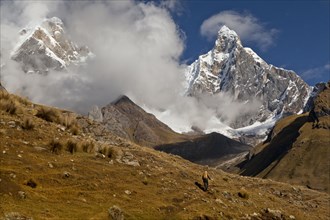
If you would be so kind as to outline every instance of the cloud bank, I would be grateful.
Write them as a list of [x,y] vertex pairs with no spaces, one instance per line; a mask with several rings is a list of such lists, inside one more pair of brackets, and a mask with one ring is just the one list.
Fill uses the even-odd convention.
[[[4,65],[1,69],[1,81],[8,91],[29,97],[32,101],[77,111],[86,114],[93,105],[104,106],[122,94],[126,94],[140,105],[153,112],[162,120],[177,131],[188,131],[191,126],[195,126],[208,130],[215,130],[225,126],[221,123],[229,123],[242,113],[254,110],[241,103],[234,102],[230,96],[219,95],[206,98],[202,101],[194,98],[182,96],[184,88],[184,71],[185,65],[178,62],[185,46],[185,40],[184,33],[177,26],[171,16],[170,9],[177,1],[169,1],[165,4],[160,4],[130,1],[51,1],[29,2],[19,1],[17,2],[1,2],[1,61]],[[19,39],[17,34],[21,28],[40,22],[43,18],[56,16],[62,19],[67,32],[78,45],[87,45],[94,54],[95,58],[87,61],[86,65],[69,67],[66,72],[51,72],[47,75],[25,74],[17,63],[10,58],[10,53]],[[222,115],[222,122],[215,116]]]
[[[149,104],[163,107],[168,105],[174,95],[180,93],[181,85],[183,78],[182,67],[178,61],[184,47],[184,41],[179,30],[166,9],[152,4],[137,3],[132,1],[115,2],[109,1],[92,3],[83,1],[71,2],[34,2],[27,4],[21,1],[13,4],[2,5],[1,10],[14,9],[11,14],[17,13],[13,18],[1,17],[1,45],[10,45],[2,49],[3,59],[7,69],[3,75],[4,82],[10,90],[16,91],[24,86],[26,95],[37,101],[44,102],[42,98],[35,99],[40,96],[51,97],[55,96],[52,90],[60,92],[67,91],[63,95],[61,103],[47,98],[46,104],[58,105],[67,102],[69,108],[77,108],[81,111],[86,110],[90,104],[85,100],[91,100],[95,103],[104,104],[125,93],[130,93]],[[29,24],[22,21],[40,21],[44,18],[56,15],[62,19],[73,41],[80,45],[87,45],[96,56],[96,58],[83,67],[69,69],[67,74],[55,72],[49,74],[39,82],[40,76],[34,75],[24,76],[13,63],[8,55],[18,40],[18,33],[21,28]],[[31,78],[22,82],[19,76]],[[45,93],[42,88],[50,88]],[[7,68],[11,68],[10,73]],[[17,78],[17,82],[12,81]]]
[[267,29],[266,26],[250,13],[241,14],[235,11],[227,10],[214,15],[204,21],[200,27],[200,31],[201,35],[206,37],[209,39],[214,39],[217,34],[219,29],[224,25],[225,25],[237,32],[243,42],[251,42],[257,45],[261,50],[266,50],[274,44],[274,39],[279,31],[273,28],[271,29]]

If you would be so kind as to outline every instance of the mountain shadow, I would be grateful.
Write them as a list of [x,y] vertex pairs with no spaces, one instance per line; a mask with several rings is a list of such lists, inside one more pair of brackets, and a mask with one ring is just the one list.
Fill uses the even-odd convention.
[[208,165],[215,166],[220,163],[223,159],[229,155],[236,155],[243,152],[248,152],[251,148],[250,146],[237,141],[231,139],[225,136],[214,132],[209,134],[198,137],[191,140],[170,144],[161,145],[156,147],[154,149],[181,156],[186,159],[196,163]]
[[241,174],[247,176],[256,176],[267,168],[270,169],[263,177],[266,177],[267,175],[287,153],[291,149],[293,144],[296,140],[299,135],[299,130],[308,120],[308,116],[304,116],[296,119],[290,124],[286,127],[278,134],[271,140],[269,140],[268,146],[264,148],[261,152],[254,156],[252,158],[248,163],[245,161],[237,165],[242,170]]

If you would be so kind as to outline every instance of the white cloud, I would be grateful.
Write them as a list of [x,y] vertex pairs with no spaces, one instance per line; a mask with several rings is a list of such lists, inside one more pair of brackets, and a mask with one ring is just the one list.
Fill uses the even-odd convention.
[[[88,45],[96,58],[85,66],[77,69],[69,69],[69,75],[54,73],[44,78],[43,82],[32,79],[40,77],[35,75],[20,77],[21,72],[14,74],[4,70],[3,77],[4,83],[10,91],[19,91],[24,83],[24,92],[35,100],[49,104],[64,107],[77,109],[85,112],[93,103],[106,104],[121,94],[128,93],[133,94],[148,104],[163,107],[171,102],[173,96],[180,93],[181,85],[183,78],[182,67],[178,61],[184,47],[184,42],[176,25],[167,10],[152,3],[148,4],[130,1],[123,1],[87,2],[83,1],[75,2],[60,2],[55,6],[47,2],[29,2],[29,4],[21,1],[15,3],[16,9],[12,11],[13,15],[17,11],[15,22],[9,23],[7,17],[1,17],[1,28],[13,29],[8,37],[8,31],[1,31],[1,46],[3,41],[14,42],[20,28],[24,27],[24,22],[28,17],[32,20],[56,14],[63,19],[69,33],[74,41],[81,45]],[[6,68],[9,69],[10,59],[9,52],[13,45],[1,49],[1,53],[8,57],[2,57],[2,61],[6,60]],[[37,9],[44,10],[44,13],[34,14]],[[20,81],[24,78],[31,78],[25,82]],[[12,80],[15,74],[17,82]],[[13,5],[8,5],[8,10]],[[56,95],[66,92],[60,96]]]
[[275,29],[267,29],[266,26],[250,13],[240,14],[235,11],[227,10],[214,15],[204,21],[201,26],[200,30],[201,34],[209,39],[214,39],[218,32],[221,27],[225,25],[237,32],[243,42],[250,42],[256,44],[260,49],[265,50],[274,44],[274,39],[279,30]]
[[330,80],[330,63],[326,63],[325,65],[318,67],[311,68],[304,71],[299,75],[307,82],[312,82],[312,85],[323,80],[321,79],[326,79]]
[[[116,99],[119,95],[126,94],[142,106],[147,106],[155,112],[162,113],[164,121],[179,131],[186,130],[193,125],[209,130],[211,126],[220,128],[221,124],[215,116],[221,114],[224,122],[229,123],[242,112],[229,110],[233,109],[251,111],[247,106],[241,103],[232,102],[231,97],[219,96],[206,98],[201,101],[188,97],[182,97],[185,65],[180,64],[179,59],[184,49],[184,37],[181,30],[176,25],[169,11],[166,7],[152,3],[129,1],[52,1],[28,2],[19,1],[14,3],[8,2],[1,3],[1,62],[6,64],[1,71],[1,80],[7,90],[28,97],[36,102],[74,110],[83,113],[87,113],[93,105],[103,106]],[[63,20],[67,32],[78,45],[87,45],[96,56],[94,59],[88,61],[87,65],[70,67],[67,72],[51,72],[47,75],[25,74],[20,68],[18,64],[10,58],[10,52],[17,41],[19,30],[32,21],[51,16],[57,16]],[[164,112],[163,108],[169,110]]]
[[181,15],[183,11],[182,1],[180,0],[163,0],[160,2],[160,6],[168,9],[172,12],[177,13],[175,14]]

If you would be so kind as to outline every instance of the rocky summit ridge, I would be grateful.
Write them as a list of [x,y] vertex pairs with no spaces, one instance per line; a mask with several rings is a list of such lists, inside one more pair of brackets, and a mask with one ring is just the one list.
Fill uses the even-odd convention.
[[79,47],[74,42],[70,40],[69,36],[66,32],[62,20],[56,17],[54,17],[45,19],[39,24],[33,27],[29,27],[25,28],[20,31],[20,41],[13,50],[10,57],[21,64],[24,72],[46,74],[52,70],[57,70],[57,71],[66,69],[71,64],[77,64],[82,63],[89,57],[93,56],[93,55],[86,46]]
[[224,26],[218,31],[218,36],[213,49],[201,56],[186,69],[186,94],[192,96],[198,96],[201,94],[205,94],[215,95],[221,93],[230,94],[235,101],[248,104],[256,100],[260,102],[260,106],[256,111],[242,115],[234,121],[230,123],[230,127],[237,128],[248,126],[256,123],[261,123],[273,118],[277,118],[296,113],[302,112],[311,91],[311,88],[293,71],[279,68],[267,63],[254,52],[251,48],[243,47],[240,39],[236,32]]
[[145,111],[126,96],[122,95],[116,99],[116,100],[101,108],[95,105],[88,114],[89,118],[101,123],[105,129],[118,136],[129,140],[135,143],[147,146],[154,146],[171,142],[182,141],[186,139],[185,135],[178,134],[171,129],[165,124],[160,121],[153,115]]

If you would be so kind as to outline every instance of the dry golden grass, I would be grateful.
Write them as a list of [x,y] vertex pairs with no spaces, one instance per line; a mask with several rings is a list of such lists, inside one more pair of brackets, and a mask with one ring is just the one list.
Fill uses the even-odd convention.
[[45,121],[52,122],[60,124],[62,124],[63,121],[60,114],[59,110],[52,108],[44,106],[40,106],[36,115],[38,117],[45,120]]
[[70,128],[70,132],[74,135],[78,135],[80,132],[79,126],[77,125],[72,125]]
[[10,99],[11,95],[7,92],[2,90],[0,90],[0,100],[3,99],[7,100]]
[[81,141],[80,144],[80,148],[83,152],[90,153],[95,152],[95,145],[93,141],[89,140],[83,140],[85,141]]
[[[73,137],[70,131],[59,129],[57,124],[51,123],[34,116],[32,112],[25,110],[20,114],[13,115],[0,110],[0,118],[4,123],[0,123],[0,161],[0,219],[10,213],[19,212],[21,216],[32,217],[36,219],[108,219],[108,209],[114,205],[119,206],[123,211],[126,219],[197,219],[201,217],[211,219],[244,219],[247,214],[260,213],[263,209],[268,208],[280,210],[287,217],[292,214],[297,219],[325,220],[330,218],[329,211],[329,194],[310,190],[303,187],[254,178],[242,177],[220,171],[209,169],[211,179],[208,192],[201,191],[195,184],[196,181],[201,183],[201,175],[206,167],[194,164],[179,157],[165,154],[149,148],[138,146],[122,140],[121,145],[116,147],[96,141],[92,135],[84,133]],[[111,148],[130,152],[141,165],[135,167],[120,163],[114,160],[118,155],[109,158],[95,157],[95,154],[83,152],[93,152],[100,149],[102,145],[107,146],[102,149],[104,153]],[[28,131],[9,127],[6,123],[10,121],[20,122],[25,118],[31,118],[35,125],[34,129]],[[65,150],[67,140],[75,140],[79,149],[74,155]],[[26,199],[19,195],[19,191],[25,192]]]
[[13,101],[9,99],[1,99],[0,102],[0,109],[12,115],[16,114],[18,110],[18,108],[17,104]]

